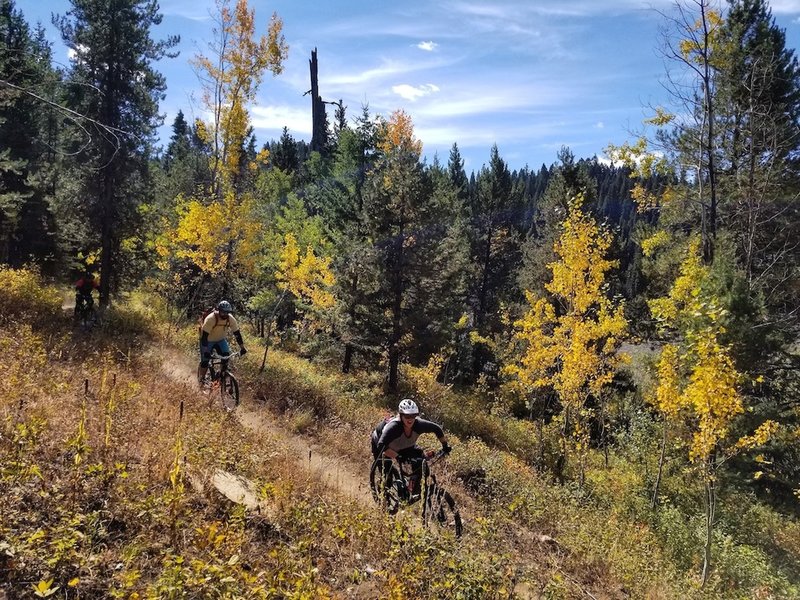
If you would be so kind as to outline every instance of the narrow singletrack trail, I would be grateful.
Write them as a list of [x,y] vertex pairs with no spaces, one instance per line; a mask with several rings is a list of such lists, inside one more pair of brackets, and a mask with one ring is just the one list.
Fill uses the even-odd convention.
[[[343,495],[357,501],[366,507],[375,508],[368,483],[369,465],[358,465],[342,457],[329,455],[307,437],[289,432],[282,426],[266,407],[262,407],[247,394],[246,386],[242,386],[240,406],[234,411],[234,416],[241,425],[252,431],[270,436],[287,448],[297,467],[305,471],[311,477]],[[162,354],[161,371],[171,379],[193,389],[200,398],[203,393],[197,389],[196,378],[197,363],[175,349]]]
[[[316,481],[344,497],[354,500],[366,509],[373,510],[377,509],[368,486],[370,463],[358,464],[347,458],[328,454],[308,437],[290,432],[282,425],[280,420],[247,393],[247,388],[242,386],[241,403],[233,413],[234,418],[244,427],[252,431],[275,439],[284,447],[298,469],[307,474],[308,478]],[[200,398],[207,399],[198,388],[196,381],[197,362],[176,348],[161,352],[161,370],[170,379],[191,389]],[[546,560],[547,551],[540,548],[539,536],[522,529],[514,533],[514,541],[518,554],[515,569],[528,569],[532,563]],[[517,582],[513,588],[516,596],[523,599],[540,597],[529,583]],[[469,511],[470,502],[462,498],[458,505],[463,519]],[[408,524],[418,530],[424,529],[422,523],[413,518]]]

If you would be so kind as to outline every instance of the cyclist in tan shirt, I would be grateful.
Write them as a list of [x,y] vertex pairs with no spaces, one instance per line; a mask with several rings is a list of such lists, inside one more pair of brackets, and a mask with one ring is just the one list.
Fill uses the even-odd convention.
[[[202,383],[208,368],[212,353],[215,349],[221,357],[227,357],[231,352],[227,339],[228,332],[232,332],[240,348],[240,356],[244,356],[247,352],[243,340],[238,323],[234,317],[232,305],[226,300],[222,300],[216,307],[204,320],[201,327],[200,350],[201,359],[198,369],[198,381]],[[228,360],[223,358],[222,365],[222,371],[227,369]]]

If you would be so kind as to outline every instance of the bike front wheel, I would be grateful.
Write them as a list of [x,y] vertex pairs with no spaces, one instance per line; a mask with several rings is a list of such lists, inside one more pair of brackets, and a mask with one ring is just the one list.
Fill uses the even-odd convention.
[[463,526],[459,511],[454,500],[449,492],[439,487],[434,483],[427,488],[426,497],[423,510],[423,519],[426,525],[446,530],[452,531],[456,537],[460,537],[463,531]]
[[374,501],[380,505],[382,509],[392,515],[398,512],[400,501],[400,495],[397,488],[397,482],[401,481],[400,474],[393,465],[387,475],[381,468],[382,460],[378,459],[373,462],[370,472],[370,487]]
[[230,411],[236,408],[240,404],[239,384],[235,377],[229,373],[226,372],[221,374],[220,379],[220,388],[223,408]]

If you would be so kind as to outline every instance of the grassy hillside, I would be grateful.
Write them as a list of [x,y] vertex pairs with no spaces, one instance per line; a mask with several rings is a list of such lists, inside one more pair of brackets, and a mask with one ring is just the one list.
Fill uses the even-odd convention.
[[[463,508],[466,531],[461,541],[421,528],[417,507],[394,518],[299,466],[294,439],[325,440],[314,447],[338,468],[366,475],[369,465],[368,432],[394,400],[381,396],[379,382],[367,375],[343,376],[281,351],[271,351],[266,373],[257,373],[258,344],[249,343],[253,356],[239,363],[245,409],[274,421],[272,428],[256,427],[221,410],[190,383],[195,331],[190,324],[175,334],[158,316],[166,313],[157,299],[133,296],[104,315],[100,326],[88,333],[74,330],[70,317],[61,310],[61,294],[28,272],[0,271],[1,350],[7,361],[0,384],[0,590],[10,598],[680,598],[788,598],[800,596],[800,526],[758,502],[744,490],[731,490],[720,510],[719,552],[714,575],[703,590],[698,583],[701,532],[699,494],[681,472],[669,472],[664,484],[676,501],[651,512],[645,479],[656,457],[634,426],[609,457],[593,454],[585,485],[558,485],[532,467],[535,432],[531,425],[486,408],[485,399],[439,387],[423,369],[405,373],[428,416],[441,420],[455,439],[455,450],[440,474]],[[220,496],[210,481],[219,468],[252,481],[267,511],[249,511]]]

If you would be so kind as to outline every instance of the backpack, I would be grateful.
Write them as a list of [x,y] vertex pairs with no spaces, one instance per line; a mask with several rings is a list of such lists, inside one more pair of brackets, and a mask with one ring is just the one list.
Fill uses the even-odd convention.
[[[198,330],[202,335],[202,327],[205,320],[209,315],[215,311],[215,307],[212,307],[204,309],[201,314],[199,318],[198,326]],[[215,313],[215,328],[218,322],[218,318]]]
[[394,418],[394,415],[387,413],[381,421],[374,427],[372,432],[370,436],[371,440],[372,453],[374,458],[377,458],[378,454],[378,442],[386,425]]

